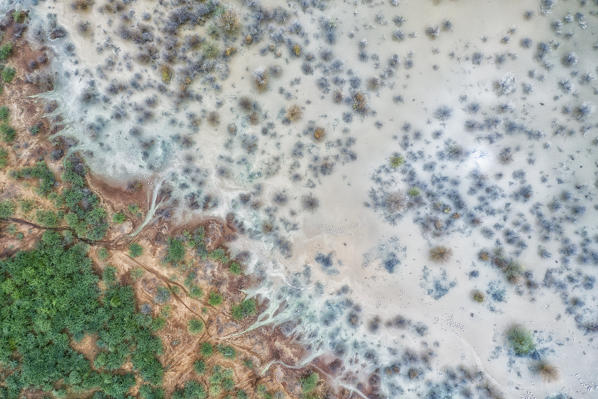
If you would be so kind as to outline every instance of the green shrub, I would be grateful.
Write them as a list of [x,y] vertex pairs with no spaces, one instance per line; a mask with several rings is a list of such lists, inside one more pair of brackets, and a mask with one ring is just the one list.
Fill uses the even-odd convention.
[[4,123],[0,125],[0,133],[4,142],[9,143],[13,142],[16,137],[16,130],[12,127],[9,125],[5,123]]
[[136,268],[131,271],[131,276],[134,281],[136,281],[141,278],[144,274],[145,273],[144,269],[140,268]]
[[32,200],[25,199],[20,201],[20,207],[22,212],[26,214],[28,214],[33,208],[35,204],[36,203]]
[[9,114],[9,110],[7,106],[1,106],[0,109],[0,120],[4,122],[8,122]]
[[397,168],[404,164],[405,163],[405,159],[401,156],[400,155],[396,155],[392,157],[390,161],[390,164],[392,168]]
[[6,167],[8,163],[8,153],[4,148],[0,147],[0,169],[2,169]]
[[312,373],[308,375],[308,376],[301,379],[301,383],[302,391],[304,394],[308,394],[314,391],[317,387],[318,381],[319,381],[319,377],[317,373],[313,372]]
[[26,167],[18,171],[14,172],[13,176],[18,179],[38,179],[39,181],[38,193],[43,196],[48,196],[53,189],[56,182],[54,175],[48,167],[45,162],[41,161],[31,167]]
[[223,263],[227,263],[229,260],[228,258],[225,250],[221,248],[218,248],[208,254],[209,258]]
[[242,269],[241,265],[237,262],[231,262],[229,269],[232,274],[239,275],[242,273]]
[[509,343],[517,356],[524,356],[529,354],[535,350],[535,345],[533,339],[531,335],[524,327],[520,326],[514,326],[507,331],[507,336]]
[[193,298],[199,299],[203,296],[203,292],[201,288],[198,286],[194,285],[190,287],[189,295]]
[[233,306],[231,310],[232,316],[235,320],[241,320],[256,313],[257,309],[257,304],[255,299],[247,299],[238,304]]
[[179,240],[174,238],[170,238],[168,242],[167,254],[165,260],[172,264],[176,264],[184,259],[185,255],[185,248],[183,242]]
[[206,369],[206,365],[204,360],[203,359],[199,359],[194,362],[194,369],[197,374],[201,375],[205,373]]
[[109,252],[108,251],[105,247],[102,247],[98,249],[97,254],[99,259],[103,261],[107,260],[109,256]]
[[225,358],[234,359],[236,355],[236,351],[235,350],[232,346],[228,345],[217,345],[217,348],[218,352],[222,354]]
[[42,126],[43,126],[41,122],[37,124],[32,126],[28,129],[31,135],[33,136],[37,135],[40,131]]
[[140,244],[136,243],[131,243],[129,246],[129,255],[134,258],[142,255],[143,251],[143,247]]
[[161,286],[157,288],[157,292],[155,298],[154,297],[155,302],[159,304],[163,304],[169,301],[170,299],[170,290],[166,287]]
[[223,298],[221,294],[217,292],[213,291],[209,294],[208,302],[210,305],[215,306],[222,304],[223,300]]
[[38,210],[36,213],[36,219],[40,225],[47,227],[54,227],[58,226],[60,219],[63,217],[57,213],[50,210]]
[[8,218],[13,216],[15,212],[16,208],[14,202],[7,200],[3,201],[0,201],[0,218]]
[[[112,397],[124,398],[128,390],[135,384],[136,376],[132,373],[115,372],[130,358],[134,371],[143,379],[155,385],[161,383],[162,367],[156,356],[162,351],[161,341],[150,333],[152,318],[135,312],[135,294],[130,287],[113,284],[100,296],[97,276],[93,273],[91,260],[86,255],[87,249],[81,244],[66,246],[60,235],[54,232],[45,232],[35,249],[19,252],[10,258],[0,260],[0,300],[3,316],[0,320],[0,363],[10,366],[10,377],[3,380],[2,387],[11,386],[14,392],[9,397],[22,397],[21,391],[30,387],[51,393],[57,385],[69,392],[97,391]],[[89,361],[70,345],[72,339],[79,341],[87,334],[96,334],[98,351],[94,363],[99,369],[92,369]],[[105,278],[112,278],[105,273]]]
[[118,212],[113,215],[113,222],[118,224],[122,224],[125,220],[126,222],[126,215],[122,212]]
[[188,331],[192,334],[198,334],[203,330],[204,326],[204,322],[200,320],[194,318],[189,320],[188,325]]
[[183,389],[179,389],[173,392],[172,397],[174,399],[206,399],[206,392],[203,386],[199,382],[195,381],[187,381],[185,384]]
[[409,189],[408,194],[408,195],[412,197],[416,197],[420,195],[420,192],[418,188],[417,187],[413,187]]
[[208,342],[203,342],[200,348],[200,353],[205,357],[210,357],[213,353],[213,346]]
[[14,78],[16,74],[16,70],[13,68],[8,66],[4,68],[1,73],[3,81],[7,83],[11,83]]
[[13,49],[13,44],[11,43],[7,43],[1,46],[0,47],[0,62],[4,62],[5,61],[11,56]]
[[15,10],[13,13],[13,19],[15,23],[20,23],[18,24],[25,22],[26,16],[27,18],[27,14],[25,11],[21,10]]
[[116,281],[116,268],[112,266],[106,266],[103,271],[102,276],[103,281],[108,285],[113,285]]
[[233,379],[229,377],[224,377],[226,378],[223,378],[221,383],[224,390],[227,391],[232,391],[234,388],[235,384]]
[[145,399],[163,399],[165,396],[164,392],[162,388],[155,388],[149,385],[145,384],[146,385],[142,385],[139,389],[139,394],[140,398]]

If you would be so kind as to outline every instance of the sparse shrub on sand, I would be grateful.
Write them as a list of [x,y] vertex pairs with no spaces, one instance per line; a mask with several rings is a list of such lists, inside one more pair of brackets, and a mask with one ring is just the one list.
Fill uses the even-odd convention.
[[313,136],[315,140],[320,141],[324,139],[325,135],[325,129],[321,127],[316,127],[314,130]]
[[353,98],[353,104],[352,106],[355,111],[362,114],[366,113],[367,109],[367,100],[364,94],[360,92],[358,92],[353,95],[352,100]]
[[200,347],[200,352],[202,356],[206,358],[210,357],[213,353],[213,346],[208,342],[203,342]]
[[407,204],[406,199],[402,192],[398,191],[394,192],[388,193],[384,195],[384,205],[385,211],[391,214],[395,214],[399,213],[404,209]]
[[258,70],[254,72],[254,82],[255,86],[259,92],[263,92],[267,90],[269,82],[268,75],[266,71],[262,70]]

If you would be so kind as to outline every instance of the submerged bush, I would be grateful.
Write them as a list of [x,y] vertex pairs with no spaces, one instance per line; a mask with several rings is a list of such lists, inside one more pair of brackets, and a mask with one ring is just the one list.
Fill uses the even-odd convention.
[[529,354],[535,350],[535,345],[533,339],[531,335],[524,327],[520,326],[514,326],[508,330],[507,335],[508,341],[517,356],[524,356]]

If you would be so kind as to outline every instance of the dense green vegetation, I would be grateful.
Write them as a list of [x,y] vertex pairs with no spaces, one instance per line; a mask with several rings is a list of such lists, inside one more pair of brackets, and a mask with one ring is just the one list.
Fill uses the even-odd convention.
[[[86,249],[82,244],[67,246],[62,236],[54,232],[46,232],[34,250],[19,252],[11,258],[0,261],[0,300],[3,306],[0,310],[0,372],[4,382],[0,390],[0,397],[16,398],[24,388],[35,388],[50,392],[58,390],[64,392],[103,391],[106,395],[121,398],[135,382],[135,374],[120,370],[126,361],[131,360],[136,374],[149,383],[156,385],[161,383],[163,369],[156,356],[161,352],[161,341],[153,335],[154,320],[135,311],[135,299],[131,287],[117,284],[113,269],[107,268],[104,274],[106,288],[103,292],[99,289],[97,276],[93,273]],[[92,363],[70,345],[72,341],[78,341],[90,334],[96,335],[98,352]]]
[[99,197],[92,191],[87,186],[85,178],[86,173],[86,169],[82,161],[75,157],[72,157],[64,161],[64,172],[62,177],[66,186],[63,191],[59,202],[65,205],[69,212],[65,217],[67,224],[71,227],[78,237],[87,238],[91,240],[98,240],[104,237],[108,228],[107,215],[100,203]]

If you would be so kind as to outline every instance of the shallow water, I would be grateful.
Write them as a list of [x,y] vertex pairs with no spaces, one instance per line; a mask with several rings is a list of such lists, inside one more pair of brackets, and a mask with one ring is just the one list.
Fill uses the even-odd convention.
[[[251,270],[267,278],[250,292],[270,300],[271,318],[264,314],[260,323],[278,323],[311,346],[313,356],[334,354],[342,359],[345,371],[338,380],[357,389],[357,382],[379,373],[381,392],[388,397],[459,397],[459,388],[476,382],[451,380],[447,367],[475,368],[507,397],[543,398],[558,394],[590,398],[596,395],[598,300],[594,286],[598,262],[596,79],[598,60],[598,4],[594,1],[409,1],[221,3],[241,16],[240,38],[210,37],[211,22],[202,25],[186,22],[170,35],[173,21],[194,21],[213,3],[138,1],[111,14],[98,1],[90,11],[74,11],[68,2],[41,1],[33,9],[31,35],[55,50],[56,89],[43,97],[57,101],[66,126],[59,134],[73,139],[95,173],[125,183],[135,178],[172,190],[171,200],[158,206],[176,205],[176,218],[182,222],[196,214],[224,217],[232,212],[243,235],[231,244],[233,251],[251,251]],[[515,322],[533,331],[538,356],[559,367],[560,378],[550,383],[532,372],[533,359],[516,357],[506,344],[505,331]],[[479,259],[479,251],[500,249],[524,269],[517,283],[510,284],[498,268]],[[236,47],[232,57],[208,57],[205,43],[196,48],[188,40],[194,33],[220,48]],[[445,246],[453,253],[443,264],[430,260],[429,251],[435,246]],[[291,105],[299,105],[302,116],[296,121],[284,120]],[[482,290],[487,299],[479,305],[470,298],[472,289]],[[146,63],[139,60],[152,45],[157,49]],[[191,17],[172,13],[188,3]],[[267,75],[267,88],[256,87],[255,78]],[[163,65],[169,65],[170,82],[163,82]],[[398,373],[383,371],[392,365],[400,365]],[[439,388],[435,382],[453,381]],[[242,44],[248,34],[253,43]]]

